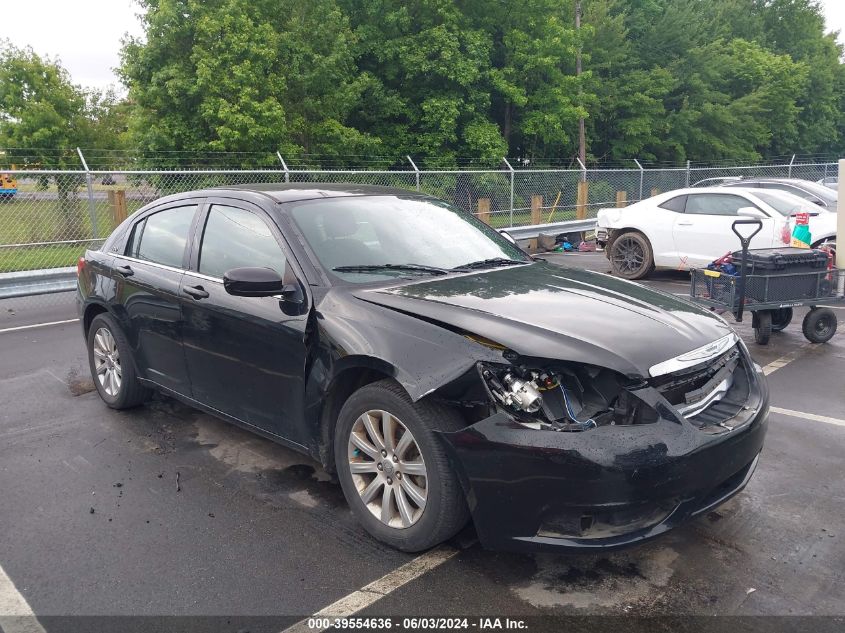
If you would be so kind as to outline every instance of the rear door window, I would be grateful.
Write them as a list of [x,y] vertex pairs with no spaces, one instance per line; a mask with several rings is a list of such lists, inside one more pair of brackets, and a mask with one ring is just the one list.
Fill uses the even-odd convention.
[[126,254],[134,258],[182,269],[185,250],[194,216],[198,207],[195,204],[167,209],[150,215],[134,225],[127,247]]

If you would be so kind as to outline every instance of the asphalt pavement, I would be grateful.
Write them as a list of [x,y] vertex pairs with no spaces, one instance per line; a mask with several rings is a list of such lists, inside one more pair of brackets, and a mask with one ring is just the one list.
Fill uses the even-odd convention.
[[[339,487],[310,459],[162,396],[133,411],[117,412],[102,405],[90,381],[81,331],[70,294],[0,302],[0,569],[10,582],[0,582],[0,610],[13,591],[39,618],[23,623],[0,617],[0,628],[35,624],[50,633],[72,627],[66,616],[227,616],[235,628],[238,616],[267,616],[266,630],[280,630],[337,602],[336,612],[378,616],[454,616],[529,617],[529,630],[558,630],[550,616],[811,615],[840,617],[813,623],[813,629],[842,625],[845,614],[845,540],[842,456],[845,449],[845,333],[823,346],[807,345],[797,320],[766,347],[754,346],[749,322],[736,325],[757,360],[770,371],[773,414],[760,466],[746,490],[721,508],[646,545],[618,552],[589,555],[520,555],[485,551],[475,543],[471,527],[443,548],[443,562],[396,552],[372,540],[351,518]],[[659,273],[646,284],[680,295],[688,292],[687,273]],[[601,254],[551,255],[551,261],[604,271],[608,267]]]

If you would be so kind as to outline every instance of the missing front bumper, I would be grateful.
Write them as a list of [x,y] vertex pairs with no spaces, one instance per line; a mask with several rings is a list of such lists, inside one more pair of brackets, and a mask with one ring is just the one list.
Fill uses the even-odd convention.
[[648,540],[720,504],[743,489],[755,469],[767,429],[768,396],[763,389],[755,416],[740,428],[720,435],[707,434],[690,424],[661,419],[655,424],[603,427],[583,433],[561,433],[537,431],[524,428],[501,412],[458,432],[442,434],[464,487],[481,543],[490,548],[529,551],[571,549],[591,550],[620,547]]

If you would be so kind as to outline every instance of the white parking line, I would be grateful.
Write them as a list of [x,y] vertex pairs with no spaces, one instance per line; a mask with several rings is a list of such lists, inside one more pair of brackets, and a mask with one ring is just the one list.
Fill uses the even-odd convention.
[[769,410],[772,412],[797,418],[830,424],[845,427],[845,420],[835,418],[831,417],[790,410],[772,406]]
[[56,325],[78,322],[79,318],[65,320],[52,322],[41,323],[29,325],[13,327],[2,329],[0,329],[0,333],[4,333],[24,330],[45,327]]
[[34,613],[24,597],[18,591],[4,570],[0,566],[0,614],[2,625],[0,629],[6,633],[47,633],[36,618]]
[[322,609],[309,618],[300,621],[286,629],[281,633],[316,633],[330,627],[308,627],[308,620],[315,618],[342,618],[351,616],[422,575],[438,567],[459,553],[458,549],[442,546],[425,553],[383,576]]

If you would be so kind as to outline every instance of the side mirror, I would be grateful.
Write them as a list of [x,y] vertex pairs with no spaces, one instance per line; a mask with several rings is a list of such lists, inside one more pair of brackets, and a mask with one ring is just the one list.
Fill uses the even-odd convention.
[[227,293],[234,296],[253,297],[260,297],[284,295],[286,290],[286,286],[281,275],[271,268],[243,267],[230,270],[224,273],[223,284]]
[[506,239],[510,242],[515,245],[517,244],[516,239],[509,233],[505,230],[501,229],[497,231]]
[[748,217],[763,220],[768,218],[769,216],[759,209],[752,207],[745,207],[741,208],[737,211],[737,215],[744,217]]

